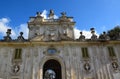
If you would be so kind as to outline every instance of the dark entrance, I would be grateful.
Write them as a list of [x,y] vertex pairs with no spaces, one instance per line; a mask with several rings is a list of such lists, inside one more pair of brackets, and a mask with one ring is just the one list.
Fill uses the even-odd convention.
[[[52,59],[50,60],[49,60],[44,64],[43,69],[43,79],[62,79],[61,70],[61,66],[58,61],[57,61],[53,59]],[[48,78],[48,77],[52,77],[53,78]]]

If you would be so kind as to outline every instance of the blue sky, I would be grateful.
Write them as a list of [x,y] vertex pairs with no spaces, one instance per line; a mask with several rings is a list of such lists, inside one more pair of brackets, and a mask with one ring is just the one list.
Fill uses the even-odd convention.
[[[76,21],[76,23],[75,27],[77,31],[76,34],[79,30],[82,31],[88,32],[91,27],[94,27],[96,30],[97,34],[99,34],[110,29],[114,28],[115,26],[120,24],[120,0],[1,0],[0,5],[0,38],[5,35],[6,29],[7,28],[11,28],[13,31],[13,35],[14,37],[17,36],[19,31],[24,31],[26,35],[29,32],[26,32],[27,28],[26,29],[27,23],[28,21],[30,16],[35,16],[37,11],[38,11],[42,12],[47,11],[47,14],[50,9],[53,9],[55,14],[58,16],[60,16],[60,13],[64,11],[66,12],[68,16],[70,16],[74,17],[74,21]],[[27,37],[27,35],[24,36]]]

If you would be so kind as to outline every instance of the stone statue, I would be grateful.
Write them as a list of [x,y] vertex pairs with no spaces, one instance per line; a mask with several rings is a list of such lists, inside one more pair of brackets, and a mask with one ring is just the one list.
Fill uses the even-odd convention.
[[92,34],[91,39],[92,40],[97,40],[97,35],[95,35],[95,31],[94,28],[92,28],[90,29]]
[[42,13],[41,12],[37,12],[37,16],[41,16]]
[[66,16],[66,12],[62,12],[61,14],[62,16]]
[[102,40],[110,40],[110,37],[105,33],[107,32],[103,32],[103,34],[99,36],[99,39]]
[[23,36],[23,32],[20,32],[20,36],[18,36],[17,40],[20,41],[24,41],[25,40]]
[[54,19],[54,11],[52,10],[50,10],[49,17],[50,19]]
[[80,31],[80,36],[78,40],[83,41],[85,40],[85,36],[81,34],[83,33],[81,32]]
[[63,16],[60,17],[60,21],[64,21],[68,22],[71,21],[67,18],[66,13],[67,12],[62,12],[61,15]]
[[4,41],[11,41],[12,40],[10,36],[11,32],[11,29],[7,29],[7,33],[6,31],[7,36],[4,36]]

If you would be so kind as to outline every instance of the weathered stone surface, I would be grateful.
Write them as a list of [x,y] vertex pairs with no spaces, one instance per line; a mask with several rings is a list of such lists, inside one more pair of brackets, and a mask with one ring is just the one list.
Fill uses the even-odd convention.
[[[52,10],[49,16],[51,18],[49,19],[44,19],[39,12],[36,17],[31,17],[31,19],[28,23],[29,31],[29,40],[31,41],[23,41],[24,39],[22,36],[22,32],[18,39],[20,40],[18,41],[9,41],[8,42],[7,37],[9,37],[10,32],[6,38],[6,41],[0,42],[0,79],[46,79],[42,76],[44,76],[46,70],[49,69],[53,69],[57,75],[60,75],[61,79],[120,79],[120,42],[119,40],[115,41],[103,41],[105,42],[100,41],[96,41],[97,37],[95,36],[94,38],[94,29],[91,29],[93,34],[93,38],[91,40],[93,41],[85,41],[85,37],[84,37],[81,32],[81,37],[78,39],[81,41],[77,41],[73,40],[74,36],[73,27],[75,23],[72,20],[72,18],[66,16],[66,13],[62,13],[62,15],[59,20],[58,18],[57,20],[53,18],[54,14]],[[49,63],[46,67],[45,63],[50,60],[58,63]],[[109,52],[114,52],[115,56],[111,57],[109,54],[111,53]],[[15,60],[15,56],[19,57],[21,58],[16,59]],[[108,51],[108,47],[113,48],[109,50]],[[61,69],[57,69],[59,68],[55,66],[57,65]],[[16,49],[21,49],[17,52]],[[86,50],[81,50],[84,48]],[[53,79],[55,78],[52,75]]]

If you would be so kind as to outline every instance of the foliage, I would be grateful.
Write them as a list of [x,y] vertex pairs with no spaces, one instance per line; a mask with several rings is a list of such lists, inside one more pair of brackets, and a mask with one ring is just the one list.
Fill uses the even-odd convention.
[[116,40],[120,35],[120,26],[116,26],[116,27],[110,30],[108,30],[107,34],[111,39],[112,40]]

